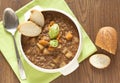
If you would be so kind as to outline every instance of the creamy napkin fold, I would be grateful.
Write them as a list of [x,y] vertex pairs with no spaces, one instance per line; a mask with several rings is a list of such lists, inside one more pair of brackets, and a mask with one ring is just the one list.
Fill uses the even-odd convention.
[[[1,21],[0,26],[0,50],[3,54],[3,55],[6,59],[17,76],[21,83],[48,83],[61,75],[60,73],[46,73],[38,71],[34,69],[28,64],[26,62],[23,58],[20,52],[20,48],[19,51],[19,52],[21,56],[21,57],[25,70],[27,76],[27,80],[21,80],[19,75],[17,62],[15,53],[14,44],[12,38],[12,37],[9,33],[5,31]],[[19,18],[20,22],[24,21],[24,14],[31,8],[37,5],[38,5],[43,8],[53,8],[60,9],[70,14],[71,15],[77,20],[72,12],[64,0],[34,0],[32,1],[17,11],[16,12],[16,13]],[[81,54],[78,60],[80,62],[87,58],[88,57],[97,50],[95,46],[89,38],[85,31],[81,28],[82,29],[83,41],[83,49]],[[19,47],[19,33],[17,32],[15,36],[16,38],[18,49]],[[81,26],[80,24],[80,27],[83,27]]]

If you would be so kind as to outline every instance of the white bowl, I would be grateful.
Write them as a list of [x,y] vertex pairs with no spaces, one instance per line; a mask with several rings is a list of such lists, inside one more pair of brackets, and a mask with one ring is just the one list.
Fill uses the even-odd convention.
[[38,70],[43,72],[50,73],[54,73],[59,72],[64,75],[67,75],[71,73],[79,67],[78,58],[80,55],[82,47],[82,35],[80,27],[81,28],[79,25],[78,21],[76,21],[76,19],[72,17],[72,16],[65,12],[61,10],[55,9],[43,9],[38,6],[36,6],[34,7],[28,11],[25,15],[25,20],[27,21],[29,19],[30,15],[30,10],[35,9],[42,11],[53,11],[61,13],[66,16],[70,19],[71,19],[71,22],[72,20],[74,24],[75,24],[78,31],[79,37],[80,41],[79,39],[79,44],[78,49],[74,57],[68,64],[63,67],[55,69],[46,69],[38,66],[32,63],[26,56],[22,48],[21,39],[21,34],[20,37],[20,46],[21,52],[24,58],[27,62],[29,65]]

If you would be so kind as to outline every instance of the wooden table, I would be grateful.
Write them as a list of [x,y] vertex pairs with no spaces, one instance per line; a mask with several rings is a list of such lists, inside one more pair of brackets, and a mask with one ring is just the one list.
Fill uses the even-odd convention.
[[[114,56],[104,51],[99,48],[98,49],[97,53],[104,53],[109,55],[111,59],[111,63],[109,67],[105,69],[102,70],[96,69],[89,64],[89,60],[87,59],[81,63],[80,64],[79,68],[74,72],[66,77],[62,76],[52,82],[53,83],[120,83],[120,40],[119,36],[120,32],[120,0],[66,0],[66,1],[78,19],[80,23],[81,23],[85,30],[88,34],[92,41],[94,42],[95,40],[96,35],[99,29],[104,26],[111,26],[115,28],[117,30],[119,39],[118,44],[117,54]],[[18,79],[17,78],[13,72],[9,65],[2,55],[1,53],[0,56],[0,83],[19,83]],[[15,10],[19,9],[21,7],[31,1],[32,0],[0,0],[0,20],[2,20],[2,15],[3,11],[6,7],[10,7],[14,9]]]

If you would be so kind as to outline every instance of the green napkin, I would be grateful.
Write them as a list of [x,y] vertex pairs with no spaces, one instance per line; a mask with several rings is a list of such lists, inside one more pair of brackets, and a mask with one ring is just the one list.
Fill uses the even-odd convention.
[[[6,59],[10,65],[17,76],[21,83],[48,83],[61,75],[60,73],[46,73],[38,71],[33,68],[28,64],[27,63],[23,58],[20,52],[20,48],[19,51],[20,55],[24,66],[27,77],[27,80],[21,80],[19,75],[17,62],[14,48],[14,44],[12,38],[12,37],[9,33],[5,31],[1,21],[0,26],[0,49]],[[37,5],[38,5],[43,8],[53,8],[60,9],[70,14],[71,15],[77,20],[70,9],[69,8],[64,0],[34,0],[32,1],[25,6],[23,7],[17,11],[16,12],[17,16],[18,15],[20,22],[24,21],[24,16],[23,16],[26,12],[27,11],[31,8]],[[80,62],[87,58],[89,56],[97,50],[93,43],[92,42],[89,38],[85,31],[81,28],[82,29],[83,41],[83,49],[81,54],[78,60]],[[17,32],[15,36],[16,38],[18,49],[19,47],[19,33]],[[80,24],[80,27],[83,27],[81,26]]]

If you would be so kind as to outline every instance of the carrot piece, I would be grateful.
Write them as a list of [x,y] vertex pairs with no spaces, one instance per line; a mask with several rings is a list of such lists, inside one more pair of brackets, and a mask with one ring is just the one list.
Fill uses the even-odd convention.
[[49,42],[45,40],[39,40],[39,43],[44,46],[48,46],[49,44]]
[[57,37],[58,42],[61,36],[60,32]]
[[45,49],[43,48],[45,47],[40,44],[38,42],[37,45],[40,49],[41,50]]
[[70,31],[65,35],[67,36],[65,36],[67,40],[71,40],[73,37],[72,33]]
[[62,43],[62,40],[60,39],[62,35],[62,33],[59,33],[57,37],[58,42],[61,43]]
[[62,40],[59,39],[58,41],[59,43],[63,43]]
[[48,49],[50,51],[54,51],[54,48],[49,46]]
[[48,26],[48,29],[50,29],[50,27],[56,22],[53,21],[52,20]]

